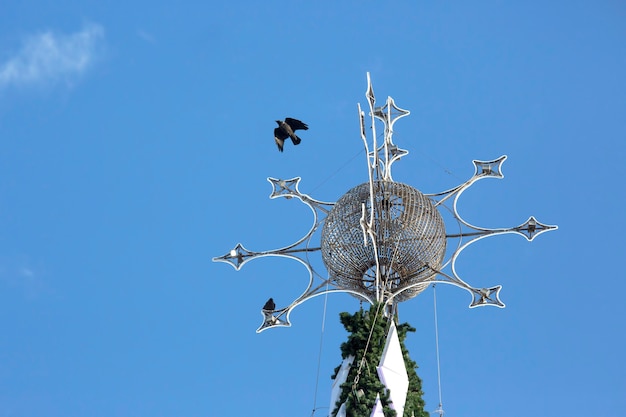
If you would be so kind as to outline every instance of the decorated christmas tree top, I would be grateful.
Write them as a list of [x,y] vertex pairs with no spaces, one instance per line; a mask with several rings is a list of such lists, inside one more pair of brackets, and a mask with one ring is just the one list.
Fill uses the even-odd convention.
[[[459,254],[471,244],[485,237],[511,233],[520,235],[531,241],[540,234],[558,227],[541,223],[532,216],[518,226],[494,229],[475,226],[463,219],[457,209],[457,202],[462,193],[480,179],[503,179],[501,168],[506,156],[487,161],[474,160],[474,173],[468,180],[449,190],[433,194],[425,194],[410,185],[394,181],[391,166],[409,153],[393,142],[394,125],[400,118],[409,115],[409,111],[399,108],[389,96],[383,106],[377,106],[372,84],[368,73],[366,94],[369,110],[370,142],[366,128],[366,115],[359,104],[360,136],[366,151],[367,165],[367,180],[349,190],[334,203],[318,201],[299,191],[299,177],[286,180],[267,178],[274,188],[269,198],[297,198],[313,211],[313,223],[309,232],[293,244],[277,249],[265,251],[250,251],[240,243],[224,255],[212,260],[230,263],[237,271],[250,260],[266,256],[291,258],[302,263],[309,272],[308,284],[300,296],[281,308],[269,303],[262,309],[263,321],[257,332],[275,327],[291,325],[289,317],[292,310],[307,300],[325,293],[346,292],[377,306],[385,306],[382,311],[395,312],[398,303],[409,300],[434,283],[452,284],[467,290],[472,296],[470,307],[489,306],[505,307],[499,297],[500,285],[480,288],[472,287],[458,276],[455,265]],[[394,404],[397,411],[402,408],[397,392],[411,388],[390,388],[386,376],[386,365],[382,364],[381,378],[365,387],[380,395],[374,405],[374,415],[388,415]],[[311,256],[319,252],[329,274],[325,277],[315,273],[310,263]],[[359,403],[343,391],[341,398],[347,397],[346,410],[355,410]],[[445,224],[440,210],[448,210],[454,219],[450,224]],[[385,338],[395,332],[396,326],[390,323],[385,329]],[[378,143],[377,123],[383,123],[382,143]],[[313,234],[321,227],[321,242],[312,242]],[[389,355],[389,360],[398,362],[398,353]],[[380,391],[381,382],[390,390]],[[385,339],[387,348],[395,342]],[[388,323],[394,321],[390,312]],[[422,411],[413,408],[417,416]],[[364,358],[355,356],[357,363]]]

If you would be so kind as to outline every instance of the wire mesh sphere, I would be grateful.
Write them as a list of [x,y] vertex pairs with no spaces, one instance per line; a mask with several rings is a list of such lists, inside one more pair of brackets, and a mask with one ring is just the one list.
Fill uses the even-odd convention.
[[[425,289],[441,267],[445,255],[446,243],[445,226],[442,217],[429,198],[416,189],[406,184],[380,180],[373,182],[374,226],[380,276],[379,288],[389,295],[406,289],[396,296],[395,301],[403,301],[415,296]],[[321,238],[322,259],[334,284],[340,288],[349,289],[376,300],[376,274],[377,264],[374,249],[369,236],[365,245],[361,219],[365,209],[365,220],[370,221],[370,183],[363,183],[350,190],[337,201],[325,220]]]

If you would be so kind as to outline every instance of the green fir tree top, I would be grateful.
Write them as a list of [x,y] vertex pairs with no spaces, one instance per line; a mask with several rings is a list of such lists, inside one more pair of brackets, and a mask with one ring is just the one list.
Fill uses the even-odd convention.
[[[382,404],[385,417],[396,417],[397,413],[392,409],[388,391],[379,379],[376,368],[379,363],[384,350],[388,332],[390,327],[390,318],[385,316],[385,306],[381,304],[373,304],[367,312],[362,308],[354,314],[344,312],[340,314],[340,320],[349,334],[346,342],[342,343],[341,348],[342,358],[345,359],[351,356],[355,358],[345,383],[341,386],[342,392],[331,414],[332,417],[336,416],[340,406],[345,403],[346,417],[370,417],[378,395]],[[416,372],[417,363],[410,359],[408,351],[405,346],[404,341],[408,332],[415,332],[415,328],[406,323],[397,325],[398,335],[409,379],[409,385],[403,417],[429,417],[429,413],[424,410],[422,383]],[[336,377],[340,367],[336,367],[332,379]],[[397,315],[392,318],[397,321]]]

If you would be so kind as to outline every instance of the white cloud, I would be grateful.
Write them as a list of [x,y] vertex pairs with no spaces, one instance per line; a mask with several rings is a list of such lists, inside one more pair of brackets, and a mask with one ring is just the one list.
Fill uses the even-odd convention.
[[35,275],[33,270],[31,268],[27,267],[21,267],[19,270],[19,274],[23,277],[27,278],[31,278]]
[[13,85],[17,86],[38,84],[63,80],[68,80],[83,73],[93,64],[99,52],[104,35],[104,29],[98,25],[88,25],[81,31],[67,35],[46,32],[27,38],[19,52],[5,62],[0,63],[0,88]]
[[33,300],[39,298],[44,295],[51,293],[50,289],[44,281],[42,275],[39,270],[40,268],[33,265],[28,256],[20,255],[4,256],[0,255],[0,291],[10,294],[14,293],[23,295],[26,299]]
[[145,41],[149,42],[150,43],[155,43],[156,41],[155,37],[151,34],[141,29],[137,31],[138,36]]

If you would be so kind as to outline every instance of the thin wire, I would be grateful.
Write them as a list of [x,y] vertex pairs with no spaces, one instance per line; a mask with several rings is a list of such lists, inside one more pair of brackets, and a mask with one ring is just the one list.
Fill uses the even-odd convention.
[[359,151],[353,156],[347,160],[338,168],[325,179],[323,180],[314,187],[310,192],[312,193],[314,192],[325,184],[338,174],[338,173],[344,169],[355,159],[362,153],[365,151],[362,149]]
[[436,290],[436,286],[437,285],[433,284],[434,308],[435,335],[436,343],[436,351],[437,367],[438,383],[439,405],[438,409],[434,411],[443,416],[444,412],[442,406],[442,396],[441,379],[440,364],[439,343],[438,330],[437,307]]
[[449,168],[421,149],[417,154],[428,159],[433,163],[439,166],[439,168],[445,172],[447,174],[459,180],[463,180],[458,176]]
[[325,323],[327,307],[328,292],[329,288],[329,283],[327,282],[325,295],[324,298],[323,316],[322,321],[322,325],[320,339],[320,344],[318,356],[317,372],[316,379],[314,394],[314,402],[311,416],[313,416],[317,409],[317,405],[316,405],[318,389],[320,372],[321,366],[321,360],[323,344],[323,339],[325,327]]
[[363,354],[363,357],[360,362],[357,370],[357,374],[353,383],[353,390],[356,386],[358,384],[361,372],[366,360],[366,355],[368,351],[371,340],[376,322],[380,313],[383,303],[378,303],[373,322],[372,323],[366,344]]

